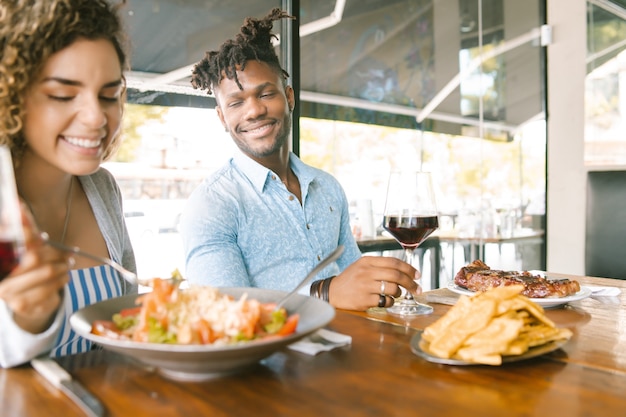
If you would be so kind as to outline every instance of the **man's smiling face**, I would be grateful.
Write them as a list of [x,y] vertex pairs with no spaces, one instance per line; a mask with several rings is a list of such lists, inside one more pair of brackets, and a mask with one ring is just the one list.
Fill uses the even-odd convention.
[[245,71],[237,70],[237,77],[243,89],[240,89],[235,80],[224,77],[215,91],[218,106],[216,110],[221,121],[241,151],[254,159],[264,158],[279,152],[288,141],[291,130],[291,111],[294,105],[294,96],[293,89],[289,86],[285,87],[279,74],[266,63],[251,60],[246,63]]

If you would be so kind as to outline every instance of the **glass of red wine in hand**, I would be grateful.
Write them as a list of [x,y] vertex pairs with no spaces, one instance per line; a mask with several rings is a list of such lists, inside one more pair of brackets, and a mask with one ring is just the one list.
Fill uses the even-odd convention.
[[[414,251],[430,234],[438,228],[438,216],[430,172],[412,171],[393,171],[390,175],[388,185],[384,212],[383,227],[397,240],[404,250],[406,262],[413,265]],[[392,307],[387,308],[388,313],[405,317],[432,313],[433,309],[431,306],[417,302],[409,291],[405,291],[403,296],[397,299]]]
[[24,247],[24,234],[21,215],[19,199],[17,193],[13,168],[10,150],[5,146],[0,146],[0,281],[4,279],[18,264]]

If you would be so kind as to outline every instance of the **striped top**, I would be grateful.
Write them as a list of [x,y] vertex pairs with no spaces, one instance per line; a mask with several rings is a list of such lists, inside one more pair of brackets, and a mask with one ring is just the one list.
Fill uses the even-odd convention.
[[[59,356],[88,350],[91,344],[79,337],[72,330],[68,321],[74,311],[98,301],[131,293],[137,293],[137,285],[129,283],[122,279],[108,266],[98,266],[91,268],[70,271],[70,283],[65,286],[63,303],[50,327],[42,333],[32,334],[20,328],[13,319],[13,314],[4,300],[0,298],[0,367],[10,367],[22,364],[37,356],[44,354]],[[134,253],[125,224],[122,207],[122,195],[114,178],[106,169],[102,168],[95,173],[87,176],[79,177],[82,186],[87,196],[108,250],[110,258],[123,265],[126,269],[136,272]]]
[[70,281],[66,287],[64,301],[65,317],[54,346],[49,355],[54,357],[85,352],[91,349],[91,342],[77,335],[70,325],[69,320],[73,313],[88,305],[105,300],[123,295],[123,291],[118,273],[109,266],[103,265],[90,268],[70,271]]

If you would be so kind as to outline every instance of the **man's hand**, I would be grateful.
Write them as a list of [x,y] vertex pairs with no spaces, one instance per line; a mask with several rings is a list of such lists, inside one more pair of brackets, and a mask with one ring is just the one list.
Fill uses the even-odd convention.
[[393,298],[401,295],[401,286],[415,295],[422,291],[415,280],[422,278],[420,272],[410,265],[396,258],[377,256],[363,256],[334,278],[331,283],[329,301],[334,307],[342,309],[363,311],[371,307],[375,307],[379,305],[382,286],[381,282],[384,281],[384,292],[386,296],[385,308],[393,305]]

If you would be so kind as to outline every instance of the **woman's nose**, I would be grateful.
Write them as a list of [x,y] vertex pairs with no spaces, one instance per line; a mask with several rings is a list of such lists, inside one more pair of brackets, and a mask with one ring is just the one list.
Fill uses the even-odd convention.
[[98,128],[102,127],[107,124],[107,119],[105,110],[99,98],[94,96],[93,98],[89,98],[83,101],[79,110],[79,120],[87,126],[94,128]]

